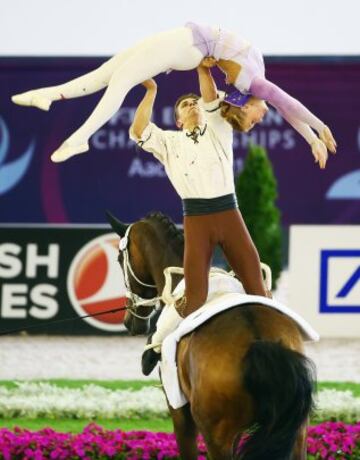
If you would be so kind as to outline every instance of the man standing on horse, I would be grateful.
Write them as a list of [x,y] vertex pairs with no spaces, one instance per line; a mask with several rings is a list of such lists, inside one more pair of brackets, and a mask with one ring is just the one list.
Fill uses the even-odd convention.
[[[198,68],[199,81],[202,100],[195,94],[187,94],[180,97],[175,103],[175,119],[179,131],[162,130],[150,121],[157,90],[155,80],[148,80],[143,83],[147,91],[136,112],[130,131],[130,137],[134,140],[145,150],[152,153],[163,165],[172,184],[180,196],[183,204],[185,245],[184,260],[185,295],[174,305],[165,307],[159,319],[156,331],[142,358],[143,373],[147,375],[153,370],[160,357],[160,345],[165,337],[176,328],[180,321],[205,303],[208,293],[209,274],[213,251],[216,245],[220,245],[231,267],[242,284],[247,294],[269,296],[263,281],[259,256],[238,208],[235,192],[233,173],[233,128],[221,115],[221,102],[209,67],[211,58],[205,58]],[[267,106],[262,100],[261,118],[266,114]]]

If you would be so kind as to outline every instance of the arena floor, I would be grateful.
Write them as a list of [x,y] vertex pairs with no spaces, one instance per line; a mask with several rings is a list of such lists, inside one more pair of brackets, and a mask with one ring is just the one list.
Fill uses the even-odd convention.
[[[111,337],[88,336],[84,337],[64,336],[35,336],[22,335],[18,336],[4,336],[0,338],[0,380],[9,379],[44,379],[57,378],[80,379],[141,379],[145,380],[158,378],[156,370],[148,378],[141,375],[140,360],[145,341],[145,337],[129,337],[125,336]],[[319,342],[306,344],[307,354],[316,362],[319,381],[347,381],[360,382],[360,338],[355,339],[323,339]],[[288,272],[284,271],[281,276],[275,296],[281,302],[287,305],[288,281]]]
[[[0,341],[0,380],[9,379],[43,379],[58,378],[81,379],[153,379],[158,377],[156,371],[149,377],[145,377],[141,374],[140,365],[140,359],[145,339],[132,337],[67,337],[45,336],[19,336],[15,337],[2,337]],[[317,343],[310,343],[306,345],[307,354],[315,361],[318,371],[318,380],[323,381],[352,381],[360,382],[360,339],[325,339]]]

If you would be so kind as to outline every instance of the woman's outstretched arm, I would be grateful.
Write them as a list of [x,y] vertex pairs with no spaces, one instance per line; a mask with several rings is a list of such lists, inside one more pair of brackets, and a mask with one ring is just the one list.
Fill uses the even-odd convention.
[[318,163],[320,168],[324,170],[328,158],[328,154],[326,146],[322,140],[318,138],[314,132],[309,125],[301,121],[286,114],[284,114],[279,111],[279,112],[288,123],[307,141],[311,148],[312,153],[315,159],[315,163]]
[[317,131],[321,140],[325,143],[330,152],[335,153],[336,151],[336,142],[331,133],[330,129],[318,118],[307,109],[304,105],[273,83],[261,77],[255,77],[252,82],[250,88],[250,93],[254,96],[267,101],[277,109],[284,118],[298,121],[306,124]]

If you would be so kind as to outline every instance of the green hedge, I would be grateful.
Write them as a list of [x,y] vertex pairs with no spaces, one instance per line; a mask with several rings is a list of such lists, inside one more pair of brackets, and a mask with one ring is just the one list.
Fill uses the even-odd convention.
[[261,261],[267,264],[271,267],[273,276],[273,289],[276,289],[276,284],[282,269],[280,212],[275,203],[278,195],[277,188],[277,182],[273,172],[272,166],[269,160],[265,149],[256,145],[250,145],[243,169],[239,176],[237,176],[235,182],[236,192],[241,212],[254,242],[258,250]]

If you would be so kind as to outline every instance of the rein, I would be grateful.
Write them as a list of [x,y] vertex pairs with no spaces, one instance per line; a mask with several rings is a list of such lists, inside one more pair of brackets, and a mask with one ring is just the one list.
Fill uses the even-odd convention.
[[8,335],[19,332],[23,332],[28,330],[46,326],[48,325],[55,324],[63,323],[83,319],[90,317],[95,317],[100,316],[106,314],[115,313],[120,311],[124,311],[130,309],[127,307],[120,307],[113,309],[109,310],[105,310],[97,313],[80,316],[72,317],[56,320],[48,321],[44,323],[32,325],[4,331],[0,331],[0,336]]

